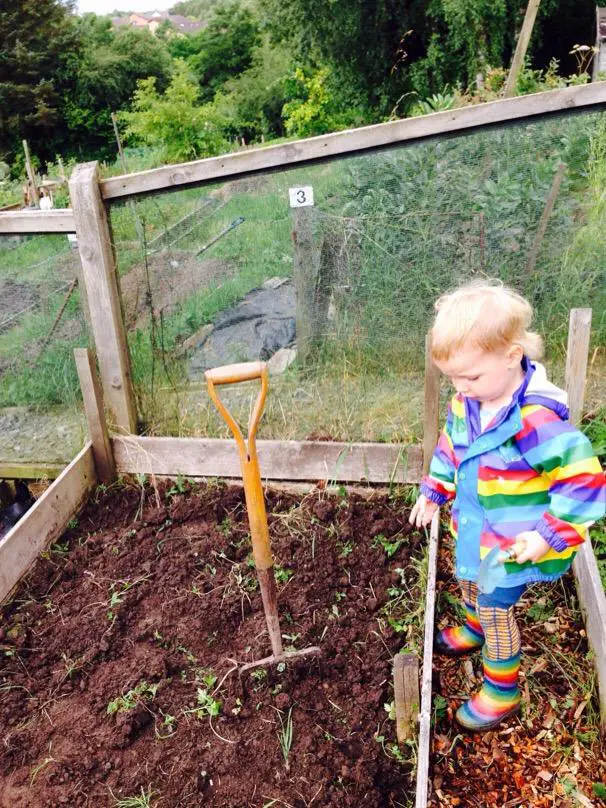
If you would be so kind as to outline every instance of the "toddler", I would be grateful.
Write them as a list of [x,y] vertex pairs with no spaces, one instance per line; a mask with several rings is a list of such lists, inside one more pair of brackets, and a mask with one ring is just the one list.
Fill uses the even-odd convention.
[[[451,379],[456,391],[449,406],[446,423],[409,520],[417,526],[427,525],[438,507],[452,500],[451,530],[456,542],[456,575],[461,587],[466,618],[463,626],[446,628],[435,638],[438,652],[457,656],[482,648],[484,681],[480,690],[457,710],[456,719],[467,730],[480,731],[492,728],[519,711],[520,636],[513,607],[531,583],[555,580],[570,568],[577,549],[587,537],[588,527],[605,513],[606,479],[586,437],[568,423],[567,394],[547,380],[544,367],[534,360],[542,354],[541,337],[528,330],[533,312],[527,300],[502,285],[472,283],[439,298],[432,333],[432,358],[440,370]],[[480,563],[492,548],[511,549],[515,543],[522,547],[505,566],[505,581],[490,595],[478,593],[476,584]]]

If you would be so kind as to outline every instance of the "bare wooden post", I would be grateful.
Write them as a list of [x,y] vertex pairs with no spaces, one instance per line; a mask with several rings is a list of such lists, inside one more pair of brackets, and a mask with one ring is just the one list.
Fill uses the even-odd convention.
[[560,163],[554,176],[553,182],[545,204],[527,261],[526,272],[526,276],[529,280],[534,272],[540,250],[546,231],[548,223],[553,211],[567,167],[566,163]]
[[565,382],[568,396],[571,423],[578,425],[581,419],[584,399],[587,370],[587,362],[591,329],[592,311],[589,307],[582,309],[572,309],[570,313]]
[[314,307],[317,272],[317,267],[319,259],[318,250],[315,249],[313,235],[313,206],[293,208],[292,212],[293,228],[292,232],[293,248],[293,271],[296,294],[296,333],[297,355],[299,362],[304,363],[308,356],[315,337],[314,329],[315,315]]
[[[574,570],[577,581],[577,591],[585,619],[588,641],[594,653],[594,662],[597,672],[600,706],[602,735],[606,737],[606,600],[595,556],[590,542],[586,542],[580,548],[574,561]],[[584,401],[592,312],[589,308],[571,310],[567,351],[566,384],[569,399],[570,419],[573,424],[578,425],[581,419]]]
[[92,442],[92,449],[98,478],[101,482],[108,483],[114,480],[116,475],[114,459],[104,414],[102,394],[100,388],[92,355],[88,348],[73,350],[82,393],[90,438]]
[[76,166],[69,183],[82,269],[83,281],[87,296],[91,324],[99,365],[105,400],[113,427],[123,433],[133,433],[136,426],[136,412],[130,372],[130,365],[117,285],[116,271],[107,216],[100,192],[97,161]]
[[505,98],[513,96],[515,92],[518,76],[523,65],[541,0],[529,0],[522,28],[518,39],[516,48],[508,76],[504,93]]
[[440,372],[431,357],[431,334],[427,333],[425,341],[425,366],[424,389],[423,451],[423,474],[428,472],[432,456],[438,441],[439,433],[439,404],[440,382]]
[[26,172],[31,185],[34,204],[37,206],[39,205],[39,194],[35,174],[32,163],[27,140],[23,139],[23,146],[25,157]]
[[415,736],[420,706],[419,671],[419,661],[416,654],[400,654],[395,655],[393,668],[397,739],[399,744],[403,743]]

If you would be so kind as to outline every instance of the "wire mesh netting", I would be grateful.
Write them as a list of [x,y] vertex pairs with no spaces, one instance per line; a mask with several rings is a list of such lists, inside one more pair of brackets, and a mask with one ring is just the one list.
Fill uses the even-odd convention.
[[[423,343],[437,296],[461,282],[480,277],[497,277],[527,296],[536,308],[536,325],[547,340],[547,357],[556,380],[561,381],[570,307],[593,306],[593,349],[604,346],[606,270],[603,220],[606,167],[606,125],[603,113],[563,114],[385,149],[308,166],[150,196],[111,205],[111,220],[139,412],[146,432],[170,435],[224,435],[205,393],[203,371],[210,366],[262,358],[268,360],[273,374],[263,437],[396,441],[417,440],[421,434]],[[224,395],[245,422],[252,393],[234,389]],[[300,199],[313,189],[314,206],[290,207],[289,189],[299,189]],[[592,380],[599,378],[599,352],[593,355]]]
[[88,347],[89,339],[77,285],[79,253],[65,235],[36,235],[32,236],[0,236],[0,461],[12,463],[37,462],[68,463],[81,447],[85,433],[81,412],[79,385],[73,355],[73,347]]

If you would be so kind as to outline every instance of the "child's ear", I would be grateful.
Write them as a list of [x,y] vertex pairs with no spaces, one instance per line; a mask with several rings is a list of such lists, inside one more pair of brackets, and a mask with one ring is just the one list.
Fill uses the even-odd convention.
[[514,344],[506,351],[506,356],[511,368],[517,366],[522,360],[524,354],[522,346],[518,344]]

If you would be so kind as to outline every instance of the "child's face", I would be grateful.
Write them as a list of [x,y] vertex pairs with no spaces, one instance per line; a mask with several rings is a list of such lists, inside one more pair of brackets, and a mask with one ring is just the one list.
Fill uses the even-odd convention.
[[467,397],[475,399],[485,404],[504,405],[511,397],[521,382],[523,375],[521,363],[523,352],[520,346],[513,346],[502,352],[486,352],[476,347],[464,348],[447,360],[436,362],[440,371],[450,378],[457,392]]

